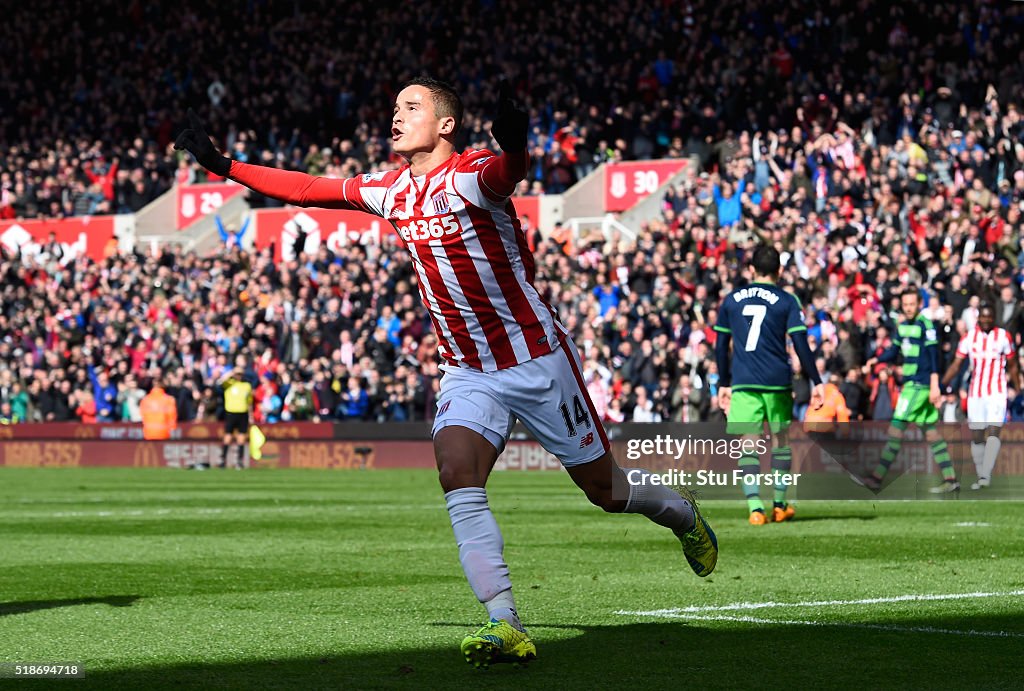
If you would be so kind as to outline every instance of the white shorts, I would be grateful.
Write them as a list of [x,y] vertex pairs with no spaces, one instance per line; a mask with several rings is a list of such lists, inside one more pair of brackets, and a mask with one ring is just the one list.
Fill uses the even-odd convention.
[[1000,427],[1005,423],[1007,400],[1005,396],[989,396],[985,397],[967,397],[967,416],[970,430],[982,430],[989,426]]
[[521,421],[545,449],[560,460],[563,466],[570,467],[594,461],[610,449],[608,440],[583,380],[579,353],[568,337],[562,346],[548,354],[506,369],[490,372],[444,365],[432,435],[447,426],[463,426],[480,433],[501,453],[517,420]]

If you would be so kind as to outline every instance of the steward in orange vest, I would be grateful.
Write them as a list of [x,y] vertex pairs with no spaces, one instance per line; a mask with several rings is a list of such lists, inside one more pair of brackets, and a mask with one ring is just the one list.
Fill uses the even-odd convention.
[[177,426],[177,412],[175,399],[165,392],[160,383],[155,383],[152,390],[140,401],[140,411],[142,419],[144,440],[165,440],[170,438],[171,433]]
[[824,401],[821,407],[817,408],[809,407],[805,415],[804,426],[805,431],[810,432],[826,433],[834,431],[837,423],[848,423],[850,419],[850,411],[847,407],[845,398],[835,384],[830,382],[825,384]]

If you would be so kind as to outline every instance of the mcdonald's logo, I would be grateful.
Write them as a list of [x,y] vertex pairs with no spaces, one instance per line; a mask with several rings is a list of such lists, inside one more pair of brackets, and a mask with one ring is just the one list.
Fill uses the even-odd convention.
[[73,437],[77,439],[92,439],[96,438],[98,429],[94,426],[80,425],[76,425],[73,432]]
[[263,428],[268,439],[301,439],[300,428],[294,424],[282,423],[277,423],[272,425],[267,425]]
[[134,452],[133,463],[133,467],[159,467],[162,465],[161,460],[161,454],[156,444],[143,442],[137,444]]
[[190,439],[207,439],[214,436],[208,426],[204,424],[191,424],[186,429],[184,436]]

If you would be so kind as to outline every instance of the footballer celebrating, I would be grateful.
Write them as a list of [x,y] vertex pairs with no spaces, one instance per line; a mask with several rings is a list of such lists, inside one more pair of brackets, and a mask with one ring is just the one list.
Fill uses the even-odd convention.
[[[754,282],[731,293],[723,300],[716,325],[716,356],[720,378],[719,399],[721,408],[727,411],[727,434],[739,434],[755,442],[767,425],[772,436],[771,469],[780,475],[789,473],[793,464],[788,434],[793,412],[792,369],[787,349],[787,337],[791,339],[802,367],[813,384],[811,406],[818,407],[823,401],[824,389],[807,340],[807,332],[799,300],[776,285],[781,275],[780,253],[771,246],[759,246],[753,253]],[[745,483],[744,488],[748,505],[750,525],[765,525],[769,520],[760,496],[758,483]],[[778,522],[793,519],[796,510],[785,501],[787,485],[777,484],[774,489],[771,521]],[[744,475],[758,475],[761,461],[755,454],[744,454],[738,461]],[[756,448],[755,444],[744,444],[744,448]],[[730,358],[730,341],[733,345]]]
[[489,506],[484,485],[517,420],[522,421],[544,448],[557,457],[591,502],[611,513],[639,513],[674,533],[692,570],[702,577],[711,573],[717,561],[717,540],[690,497],[656,484],[631,484],[612,456],[606,435],[583,381],[579,353],[553,311],[534,286],[534,262],[510,197],[527,172],[528,113],[515,106],[508,83],[502,82],[491,132],[503,152],[499,157],[485,150],[456,153],[454,142],[463,117],[462,101],[449,85],[427,77],[407,83],[394,101],[391,148],[408,162],[401,169],[340,180],[261,167],[227,159],[216,151],[197,116],[189,110],[189,128],[180,133],[175,146],[190,151],[201,165],[261,193],[294,205],[357,210],[380,216],[392,223],[411,257],[421,297],[438,336],[443,375],[432,432],[437,466],[464,574],[477,598],[486,606],[489,622],[461,642],[465,660],[477,666],[533,659],[537,652],[517,613],[500,530]]
[[980,309],[976,325],[958,344],[955,357],[942,378],[942,387],[944,391],[960,371],[965,361],[969,359],[971,370],[971,382],[968,389],[967,404],[968,426],[972,433],[971,454],[976,470],[977,479],[970,489],[978,490],[989,486],[1001,444],[1000,432],[1005,420],[1008,396],[1007,387],[1007,372],[1012,383],[1020,389],[1020,372],[1010,335],[1005,329],[996,327],[994,309],[986,303]]

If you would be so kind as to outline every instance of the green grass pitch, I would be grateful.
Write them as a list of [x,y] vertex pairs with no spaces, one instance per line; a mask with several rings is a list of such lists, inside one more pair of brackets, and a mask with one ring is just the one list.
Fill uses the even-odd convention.
[[473,670],[459,657],[458,641],[482,622],[485,614],[464,581],[435,475],[427,471],[180,471],[147,469],[0,469],[0,662],[81,662],[87,678],[62,682],[70,688],[121,689],[581,688],[1019,688],[1018,666],[1024,646],[1024,504],[1010,501],[804,501],[795,523],[751,528],[741,499],[707,501],[706,514],[718,533],[722,553],[716,573],[703,581],[692,575],[671,535],[638,516],[607,516],[589,505],[563,473],[496,473],[488,491],[503,531],[519,607],[538,645],[539,659],[529,665]]

